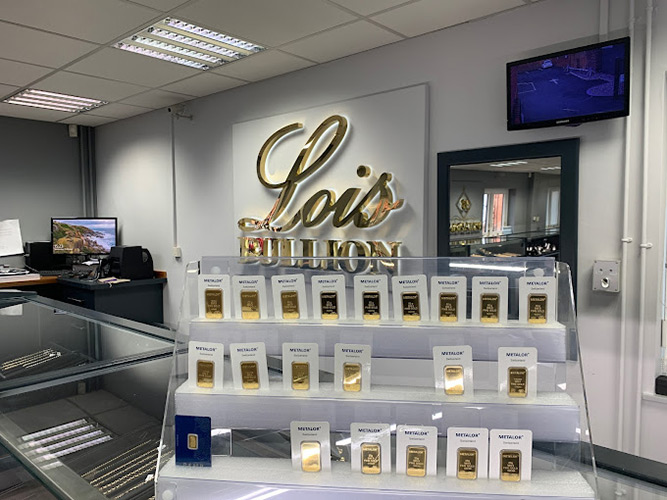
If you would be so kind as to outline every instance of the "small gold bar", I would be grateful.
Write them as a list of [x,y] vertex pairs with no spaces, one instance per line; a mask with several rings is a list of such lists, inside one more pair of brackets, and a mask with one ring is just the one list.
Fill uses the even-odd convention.
[[460,395],[464,394],[464,370],[462,365],[445,365],[444,370],[445,394],[450,395]]
[[527,367],[508,367],[508,395],[511,397],[527,397]]
[[455,293],[440,293],[439,298],[439,308],[440,312],[439,317],[441,322],[454,322],[458,321],[458,314],[457,310],[458,300],[458,295]]
[[321,303],[322,319],[329,320],[335,320],[339,318],[338,309],[338,295],[336,291],[322,291],[320,295]]
[[426,476],[426,468],[427,450],[425,446],[408,446],[406,456],[406,474],[409,476],[418,477],[422,477]]
[[310,375],[308,362],[292,362],[291,366],[292,370],[292,390],[309,390],[310,386],[309,381],[309,375]]
[[478,450],[475,448],[459,448],[457,451],[457,479],[465,479],[472,480],[477,479],[477,472]]
[[281,299],[283,315],[283,319],[288,319],[290,320],[299,319],[300,315],[299,313],[299,309],[298,292],[294,290],[285,290],[281,292]]
[[499,312],[500,298],[499,294],[493,293],[487,293],[485,294],[481,294],[480,299],[481,304],[480,311],[480,321],[484,323],[499,323]]
[[303,472],[319,472],[321,469],[321,447],[319,442],[315,441],[304,441],[300,443],[301,459],[301,464]]
[[198,448],[198,436],[197,434],[189,433],[187,436],[187,448],[190,450],[197,450]]
[[419,321],[421,317],[420,310],[419,293],[415,292],[403,292],[401,295],[403,314],[403,321]]
[[547,322],[546,314],[547,308],[547,295],[543,294],[530,294],[528,297],[528,323],[543,324]]
[[204,388],[213,388],[214,384],[214,363],[211,361],[201,360],[197,360],[197,386]]
[[510,481],[515,482],[520,481],[521,477],[520,469],[521,453],[519,450],[501,450],[500,455],[500,462],[501,470],[500,479],[504,481]]
[[362,293],[363,309],[363,320],[380,320],[381,317],[380,312],[380,293],[377,291],[366,291]]
[[205,289],[205,317],[208,319],[223,319],[223,289]]
[[361,391],[361,364],[357,363],[344,363],[343,368],[343,387],[344,391],[353,392],[357,392]]
[[361,443],[361,471],[365,474],[381,474],[381,451],[380,444],[376,443]]
[[241,301],[242,319],[251,320],[255,320],[260,318],[259,292],[256,290],[243,290],[241,293]]
[[242,385],[243,389],[259,389],[259,385],[258,364],[256,361],[252,361],[248,362],[241,362],[240,365],[241,371]]

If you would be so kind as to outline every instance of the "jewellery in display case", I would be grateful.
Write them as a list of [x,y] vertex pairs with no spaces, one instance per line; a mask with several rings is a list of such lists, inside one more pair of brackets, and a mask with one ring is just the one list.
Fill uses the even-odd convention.
[[392,285],[394,312],[394,319],[398,321],[419,321],[425,318],[429,318],[427,282],[425,275],[412,275],[408,276],[392,276]]
[[459,479],[471,480],[488,478],[488,444],[489,434],[488,429],[482,428],[451,427],[447,429],[447,456],[446,473],[448,477],[455,477]]
[[466,317],[466,291],[467,281],[465,277],[449,277],[433,276],[431,279],[431,320],[448,323],[465,321]]
[[352,423],[350,427],[351,441],[351,466],[352,470],[366,474],[373,475],[387,473],[391,473],[391,429],[389,424],[373,423]]
[[397,474],[403,474],[414,477],[435,476],[437,472],[437,444],[438,432],[437,427],[429,426],[398,425],[396,429],[396,464]]
[[518,450],[500,450],[500,479],[504,481],[509,481],[516,482],[521,480],[521,452]]
[[236,319],[251,320],[255,320],[264,319],[268,317],[267,307],[266,284],[264,275],[254,275],[252,276],[232,276],[232,284],[234,291],[234,307]]
[[321,276],[313,276],[311,280],[314,314],[316,318],[329,321],[333,320],[344,319],[347,317],[345,279],[345,275],[323,275]]
[[273,295],[275,317],[287,320],[295,320],[307,318],[305,278],[303,274],[285,274],[281,275],[274,275],[271,279]]
[[259,292],[256,290],[245,290],[240,292],[241,298],[241,310],[242,318],[248,320],[260,319],[260,313]]
[[335,344],[334,359],[334,390],[346,392],[365,392],[370,390],[371,365],[371,346],[358,344]]
[[556,320],[557,286],[556,279],[552,277],[523,277],[519,279],[519,321],[523,323],[536,324],[554,323]]
[[426,476],[427,452],[426,446],[408,446],[406,452],[406,475],[414,477],[422,477]]
[[319,391],[319,365],[318,344],[314,343],[283,343],[282,348],[283,378],[283,390],[310,391]]
[[502,277],[493,276],[489,277],[472,277],[472,318],[473,322],[479,322],[484,324],[497,323],[503,324],[507,323],[508,295],[508,281],[507,277]]
[[356,275],[354,278],[355,318],[359,320],[370,321],[389,320],[388,284],[386,275]]
[[435,388],[437,392],[444,393],[449,396],[460,396],[464,394],[471,395],[474,393],[473,386],[473,372],[472,349],[470,346],[434,346],[432,350],[433,354]]
[[480,295],[480,321],[483,323],[498,323],[499,321],[500,295],[496,293],[484,293]]
[[175,439],[176,461],[176,465],[205,466],[211,467],[211,417],[175,415]]
[[508,368],[508,395],[511,397],[526,397],[527,393],[527,376],[528,372],[526,367],[511,367]]
[[498,350],[498,392],[501,397],[520,398],[534,398],[537,394],[537,363],[538,357],[536,348],[530,347],[500,347]]
[[267,390],[269,385],[268,370],[266,356],[266,349],[264,343],[259,342],[257,343],[233,343],[229,345],[232,370],[232,376],[234,384],[234,388],[238,390]]
[[321,446],[319,442],[315,441],[303,441],[300,443],[301,461],[301,469],[305,472],[320,472],[321,468]]
[[259,377],[258,363],[255,361],[242,361],[240,364],[242,384],[242,389],[248,389],[252,390],[259,389],[260,386]]
[[331,470],[331,461],[330,430],[328,422],[316,422],[294,421],[290,423],[291,456],[293,469],[305,472],[312,473]]
[[460,395],[464,394],[464,385],[463,381],[464,377],[464,370],[462,365],[445,365],[444,370],[445,394],[450,395]]
[[475,448],[459,448],[457,451],[457,478],[460,479],[472,480],[477,479],[478,457],[478,450]]
[[546,312],[547,310],[547,294],[529,294],[528,299],[528,323],[543,324],[547,322]]
[[198,285],[199,317],[211,320],[219,320],[231,317],[231,306],[229,302],[230,292],[230,277],[227,275],[211,274],[203,274],[199,276]]
[[362,296],[363,304],[363,320],[380,320],[381,316],[380,311],[381,311],[380,302],[380,293],[377,291],[364,291]]
[[199,388],[210,389],[216,388],[221,389],[223,385],[224,355],[224,345],[219,343],[190,341],[188,344],[188,368],[189,372],[188,377],[190,384]]
[[490,437],[489,458],[489,478],[513,482],[530,480],[532,475],[532,447],[533,435],[531,430],[500,429],[493,429],[488,432]]

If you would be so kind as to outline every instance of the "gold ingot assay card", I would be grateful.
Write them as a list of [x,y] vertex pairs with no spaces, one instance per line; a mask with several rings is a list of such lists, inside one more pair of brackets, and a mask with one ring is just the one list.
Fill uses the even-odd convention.
[[293,320],[295,319],[299,319],[300,316],[299,309],[298,292],[294,290],[285,290],[281,292],[281,300],[283,315],[283,319]]
[[528,323],[543,324],[547,322],[546,314],[547,308],[547,296],[544,294],[530,294],[528,297]]
[[205,315],[207,319],[223,319],[223,293],[222,289],[205,289]]
[[309,390],[309,362],[292,362],[291,366],[292,370],[292,389],[297,390]]
[[448,395],[460,395],[464,394],[464,369],[462,365],[448,365],[444,367],[444,375],[445,393]]
[[335,320],[339,318],[338,309],[338,295],[336,291],[323,291],[320,295],[321,303],[322,319],[329,320]]
[[518,450],[502,450],[500,453],[500,464],[501,470],[500,479],[504,481],[509,481],[516,482],[521,480],[520,470],[521,452]]
[[457,479],[464,479],[473,480],[477,478],[477,464],[478,450],[474,448],[459,448],[457,451]]
[[499,294],[492,293],[480,294],[480,321],[484,323],[499,323],[499,316],[500,298]]
[[198,448],[198,436],[197,434],[189,433],[187,437],[187,448],[190,450],[197,450]]
[[344,363],[343,368],[343,387],[344,391],[353,392],[357,392],[361,391],[361,364],[357,363]]
[[408,446],[406,452],[406,472],[407,476],[422,477],[426,476],[426,459],[427,450],[425,446]]
[[376,443],[362,443],[361,448],[361,469],[363,474],[381,474],[381,461],[380,444]]
[[303,441],[300,446],[302,471],[307,472],[319,472],[321,469],[321,447],[319,442],[315,441]]
[[240,362],[242,385],[243,389],[259,389],[259,385],[258,364],[255,360],[250,362]]
[[380,293],[376,291],[367,291],[362,293],[363,320],[380,320]]
[[403,292],[401,295],[402,308],[404,321],[416,321],[420,320],[420,308],[419,293],[415,292]]
[[259,319],[260,315],[259,292],[256,290],[245,290],[241,292],[241,305],[242,319],[253,320]]
[[214,384],[214,363],[211,361],[201,360],[197,360],[197,386],[204,388],[213,388]]
[[527,397],[527,367],[508,367],[508,395],[511,397]]
[[458,319],[457,309],[458,301],[458,295],[455,293],[440,293],[439,298],[439,315],[440,321],[445,322],[456,322]]

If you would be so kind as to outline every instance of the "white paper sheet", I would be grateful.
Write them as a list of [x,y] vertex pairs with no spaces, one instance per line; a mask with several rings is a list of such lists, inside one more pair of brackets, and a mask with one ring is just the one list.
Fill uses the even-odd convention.
[[19,221],[18,219],[7,219],[9,220],[0,221],[0,257],[4,256],[19,255],[24,253]]

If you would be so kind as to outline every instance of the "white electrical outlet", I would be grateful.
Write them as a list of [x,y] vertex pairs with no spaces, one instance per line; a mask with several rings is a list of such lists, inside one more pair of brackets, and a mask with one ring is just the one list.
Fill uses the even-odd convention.
[[619,273],[620,265],[620,261],[608,260],[598,260],[594,262],[593,275],[593,291],[598,291],[616,293],[620,291]]

